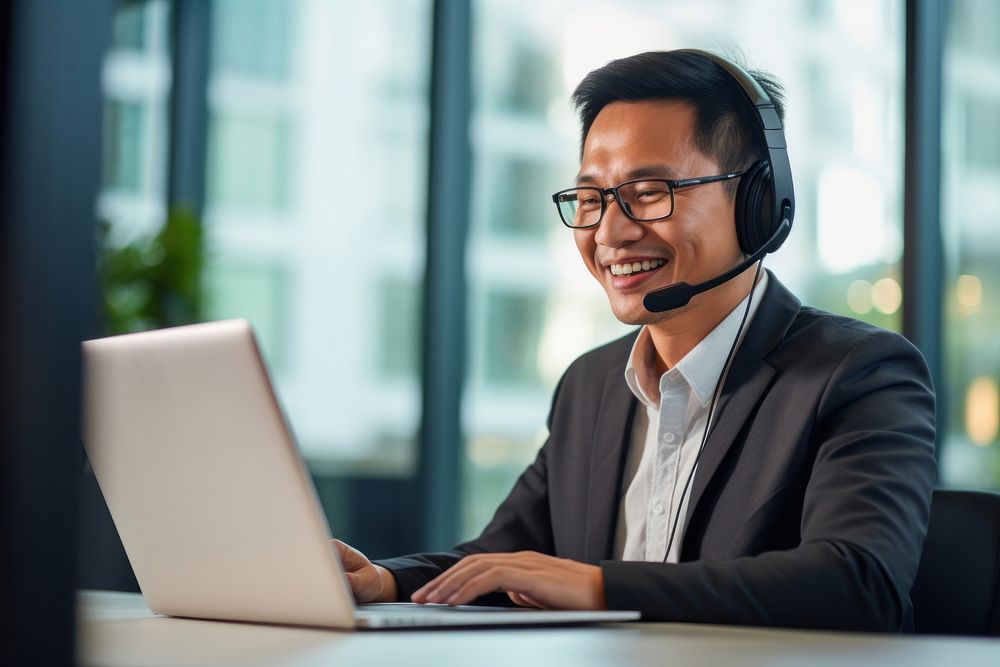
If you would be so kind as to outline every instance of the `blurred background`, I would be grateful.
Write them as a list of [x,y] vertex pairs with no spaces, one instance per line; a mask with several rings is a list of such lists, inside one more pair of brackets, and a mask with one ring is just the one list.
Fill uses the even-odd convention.
[[[628,331],[611,316],[601,289],[583,268],[569,234],[555,216],[547,195],[572,183],[578,163],[578,126],[568,96],[584,74],[612,59],[645,50],[693,46],[735,55],[778,76],[787,88],[787,134],[797,193],[796,232],[768,264],[806,303],[901,332],[904,174],[904,4],[898,0],[710,2],[481,0],[470,3],[468,34],[435,33],[431,0],[379,0],[359,4],[322,0],[215,0],[196,12],[206,44],[197,63],[171,51],[181,2],[124,0],[116,5],[102,76],[104,103],[102,186],[96,209],[105,224],[104,315],[109,334],[195,320],[247,316],[256,328],[299,444],[315,475],[333,530],[376,556],[429,547],[417,527],[420,517],[399,512],[419,472],[421,442],[423,305],[433,299],[465,299],[464,320],[445,324],[463,329],[464,365],[455,480],[441,480],[456,493],[454,539],[475,536],[545,439],[545,420],[552,391],[563,370],[579,354]],[[1000,357],[1000,233],[1000,5],[989,0],[964,0],[951,4],[944,44],[940,234],[944,242],[941,310],[942,485],[1000,488],[998,380]],[[467,204],[464,258],[438,256],[465,266],[462,282],[428,294],[426,283],[433,40],[460,40],[469,57],[467,80],[438,81],[436,86],[468,87],[466,178],[442,187]],[[202,201],[168,198],[170,162],[186,131],[203,144],[187,152],[187,169],[203,178]],[[201,108],[181,123],[171,97],[177,75],[200,82]],[[165,225],[191,226],[190,241],[165,242]],[[171,263],[170,252],[198,256]]]
[[[568,95],[586,73],[611,59],[646,50],[697,46],[733,56],[776,75],[787,88],[786,132],[798,199],[795,226],[788,243],[766,263],[805,303],[903,332],[924,350],[938,383],[940,485],[1000,489],[1000,63],[1000,4],[989,0],[701,0],[695,3],[655,0],[370,0],[120,0],[109,4],[99,64],[100,149],[93,165],[97,279],[94,336],[225,317],[251,319],[335,533],[375,557],[448,545],[477,534],[544,440],[549,398],[562,372],[577,355],[628,331],[611,316],[602,292],[585,270],[547,195],[573,182],[580,138]],[[129,589],[136,587],[100,494],[85,465],[80,502],[80,586]],[[934,93],[935,114],[907,113],[907,82]],[[921,28],[906,23],[917,7],[932,8],[938,19]]]

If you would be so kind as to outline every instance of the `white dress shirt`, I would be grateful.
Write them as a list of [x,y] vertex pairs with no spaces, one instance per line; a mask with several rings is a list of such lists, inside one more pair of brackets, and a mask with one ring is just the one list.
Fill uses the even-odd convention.
[[[672,368],[657,378],[656,355],[648,329],[642,328],[633,346],[625,372],[625,379],[630,389],[640,402],[634,417],[617,522],[614,557],[621,560],[656,561],[678,562],[690,487],[684,488],[695,467],[695,461],[709,416],[708,411],[728,353],[747,305],[745,297],[718,325]],[[752,320],[767,286],[766,271],[754,290],[753,301],[741,339]],[[677,525],[670,552],[666,554],[669,537],[675,520]]]

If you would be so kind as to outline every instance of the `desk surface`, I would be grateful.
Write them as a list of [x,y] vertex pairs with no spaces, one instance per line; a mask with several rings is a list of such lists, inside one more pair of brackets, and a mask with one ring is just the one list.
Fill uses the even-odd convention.
[[139,594],[86,591],[79,593],[79,657],[82,665],[151,665],[394,665],[446,667],[452,665],[523,667],[528,664],[587,666],[592,665],[689,665],[722,664],[745,665],[869,665],[911,667],[948,664],[1000,666],[1000,640],[795,631],[680,624],[630,624],[573,628],[351,632],[170,618],[152,614]]

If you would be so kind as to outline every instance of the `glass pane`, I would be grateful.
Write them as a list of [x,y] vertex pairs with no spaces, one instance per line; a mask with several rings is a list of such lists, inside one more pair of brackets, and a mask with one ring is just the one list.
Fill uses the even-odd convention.
[[264,351],[271,372],[281,372],[287,362],[287,342],[284,338],[287,330],[282,325],[285,319],[290,287],[286,268],[278,263],[243,261],[228,262],[219,259],[211,264],[203,280],[205,291],[211,296],[206,304],[206,319],[213,320],[241,317],[249,319],[254,323],[255,335]]
[[291,130],[289,121],[286,117],[230,113],[213,114],[210,124],[208,155],[208,197],[217,207],[272,212],[288,206],[294,161],[291,152]]
[[213,61],[217,70],[243,77],[282,80],[288,78],[292,58],[296,55],[290,41],[297,27],[294,22],[299,3],[286,0],[214,0],[213,15]]
[[114,7],[112,29],[112,45],[116,49],[139,51],[145,50],[148,44],[147,29],[150,24],[150,7],[151,3],[132,0],[122,0]]
[[169,3],[164,0],[119,0],[114,6],[111,44],[103,65],[102,84],[105,98],[103,132],[102,179],[103,187],[98,200],[99,216],[107,223],[108,243],[117,248],[147,241],[164,225],[167,215],[165,202],[169,123],[168,118],[170,95],[170,62],[168,48],[169,24]]
[[[561,225],[549,194],[572,185],[578,164],[578,124],[568,95],[586,73],[612,59],[648,50],[694,47],[725,53],[742,50],[751,67],[769,70],[785,84],[788,99],[786,131],[796,187],[797,209],[794,230],[784,247],[765,263],[807,304],[856,317],[896,330],[900,325],[900,264],[902,240],[902,1],[788,3],[778,12],[768,0],[708,0],[697,3],[666,3],[653,0],[584,0],[571,5],[557,0],[478,0],[474,5],[474,188],[469,260],[472,370],[465,394],[464,419],[466,442],[464,535],[476,535],[544,439],[544,422],[553,388],[568,364],[578,355],[629,330],[612,318],[603,291],[583,267],[569,231]],[[523,301],[501,305],[483,295],[512,295]],[[525,356],[526,349],[537,349],[537,360]]]
[[944,385],[937,390],[947,416],[947,432],[943,434],[941,479],[946,485],[1000,489],[1000,390],[1000,266],[1000,123],[1000,4],[986,0],[957,0],[951,4],[951,14],[945,45],[943,115],[942,223],[945,245],[946,279],[944,294]]
[[419,372],[418,364],[420,337],[414,334],[420,330],[419,305],[422,300],[421,288],[423,284],[387,275],[379,289],[380,316],[378,335],[378,355],[380,371],[388,378],[406,379],[415,377]]
[[508,156],[498,155],[491,164],[483,164],[485,182],[497,185],[488,189],[489,200],[484,202],[486,215],[483,221],[491,235],[505,236],[514,242],[523,242],[528,239],[544,240],[551,231],[550,210],[539,206],[539,202],[548,202],[552,193],[567,186],[565,170],[526,156],[512,155]]
[[244,316],[253,322],[274,372],[277,389],[307,460],[318,470],[332,463],[338,473],[410,474],[420,413],[419,347],[421,289],[423,274],[430,4],[427,0],[407,2],[330,3],[301,0],[222,0],[213,5],[213,49],[209,84],[208,179],[205,225],[207,237],[206,291],[212,317]]
[[541,372],[538,366],[538,343],[544,322],[544,305],[541,295],[532,292],[518,293],[497,291],[487,296],[485,367],[484,371],[485,379],[490,385],[519,385],[536,386],[542,384]]
[[105,141],[104,150],[104,188],[139,193],[143,187],[142,158],[144,130],[146,119],[146,111],[141,103],[110,101],[105,105],[104,128]]

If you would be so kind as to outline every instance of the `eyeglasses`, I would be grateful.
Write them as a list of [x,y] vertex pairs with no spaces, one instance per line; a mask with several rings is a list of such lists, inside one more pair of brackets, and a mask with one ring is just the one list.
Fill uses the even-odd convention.
[[634,179],[609,188],[580,187],[563,190],[551,195],[564,226],[576,229],[592,228],[600,223],[608,206],[607,195],[612,195],[623,212],[631,219],[638,222],[651,222],[666,219],[672,215],[674,208],[674,194],[676,190],[715,182],[732,180],[748,173],[745,171],[718,175],[683,179]]

